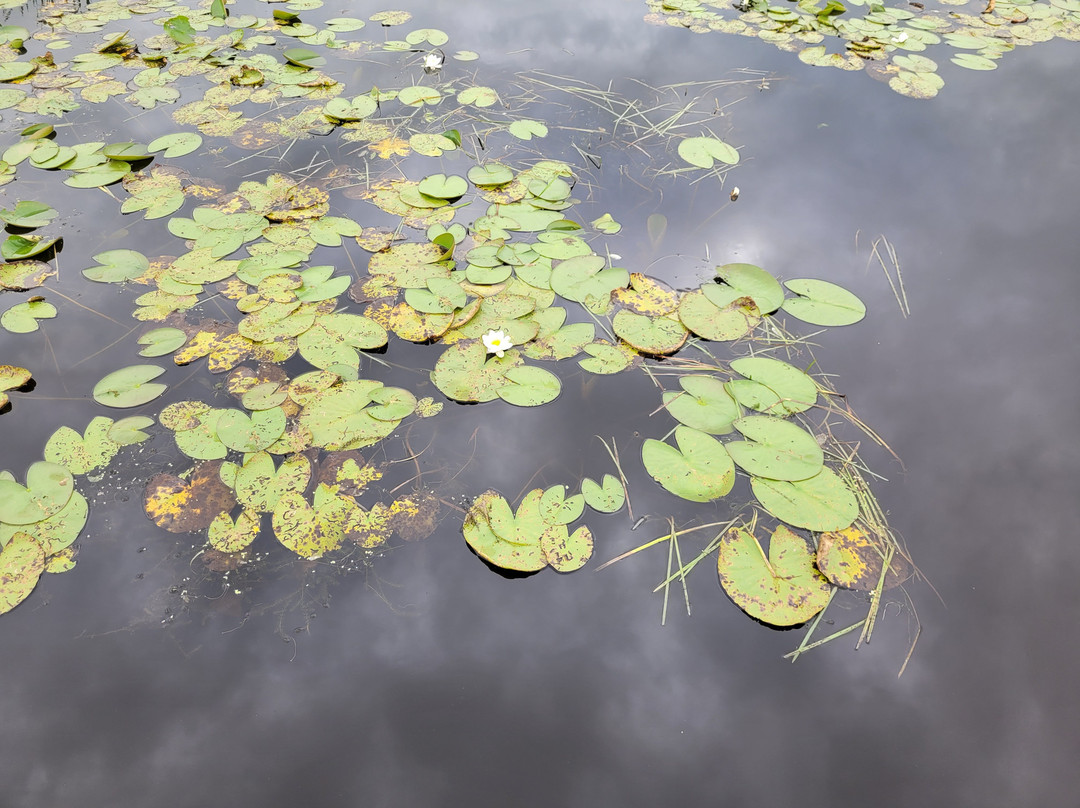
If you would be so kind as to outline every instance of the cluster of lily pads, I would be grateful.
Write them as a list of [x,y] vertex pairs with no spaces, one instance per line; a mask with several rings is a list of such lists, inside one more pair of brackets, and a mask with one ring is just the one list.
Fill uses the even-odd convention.
[[[200,100],[178,106],[173,120],[200,131],[171,133],[149,143],[69,143],[50,126],[30,127],[4,153],[0,176],[13,177],[19,165],[68,173],[65,184],[89,189],[122,182],[121,212],[168,219],[168,232],[186,244],[180,254],[151,256],[124,247],[97,253],[83,274],[89,281],[149,287],[135,299],[135,319],[151,324],[138,338],[141,357],[171,357],[175,366],[201,362],[224,379],[231,407],[189,399],[168,405],[156,417],[192,466],[178,474],[157,474],[147,484],[142,502],[147,516],[167,532],[205,534],[209,550],[240,564],[267,522],[281,545],[302,558],[378,548],[391,538],[418,539],[434,530],[438,497],[418,491],[379,503],[370,485],[384,474],[365,451],[396,433],[407,419],[437,416],[444,403],[372,379],[370,354],[398,340],[438,346],[429,381],[448,401],[538,407],[561,395],[560,362],[600,375],[654,366],[657,360],[712,341],[745,347],[781,312],[819,326],[848,325],[864,317],[863,303],[836,285],[812,278],[780,282],[756,265],[730,263],[689,291],[623,267],[592,243],[622,228],[608,213],[586,225],[572,218],[576,172],[560,160],[476,161],[463,175],[432,173],[418,180],[365,177],[337,168],[312,181],[277,173],[228,189],[160,162],[199,150],[206,135],[249,148],[340,130],[342,141],[367,143],[366,157],[439,156],[462,149],[456,122],[484,109],[483,137],[500,130],[521,141],[547,135],[545,123],[499,112],[494,88],[450,82],[345,96],[345,85],[322,73],[319,47],[354,53],[419,50],[446,44],[446,34],[425,27],[390,41],[338,43],[336,35],[364,28],[364,20],[337,17],[320,29],[299,17],[318,2],[292,3],[268,18],[232,14],[221,0],[195,10],[170,1],[140,4],[102,0],[82,11],[49,5],[40,14],[51,30],[33,35],[61,54],[69,43],[57,37],[89,33],[139,12],[163,28],[137,45],[128,32],[106,34],[100,45],[64,64],[47,55],[22,60],[26,29],[0,33],[0,108],[60,116],[84,101],[117,98],[146,109],[183,100],[173,81],[202,76],[211,86]],[[769,615],[807,587],[855,586],[835,569],[862,569],[861,582],[872,579],[881,544],[869,535],[857,492],[826,461],[818,438],[798,419],[818,403],[818,385],[805,371],[777,359],[748,355],[727,362],[674,364],[678,382],[662,393],[662,406],[678,423],[670,433],[642,444],[641,463],[664,490],[691,502],[714,502],[731,493],[738,467],[747,475],[758,506],[777,520],[818,535],[816,560],[803,537],[778,527],[766,556],[746,527],[727,534],[719,554],[720,579],[738,605],[762,620],[784,624],[807,620],[821,595],[807,594],[796,612]],[[153,419],[140,415],[122,419],[95,417],[83,432],[58,429],[22,485],[6,472],[0,483],[0,603],[12,607],[28,594],[42,571],[68,568],[88,511],[73,478],[103,469],[124,446],[146,440]],[[617,513],[626,503],[626,479],[607,475],[601,483],[583,479],[577,494],[560,485],[528,492],[515,509],[494,489],[475,497],[463,523],[465,541],[493,566],[525,572],[578,570],[593,555],[590,528],[569,529],[588,505],[599,514]],[[145,407],[166,392],[161,364],[134,364],[109,372],[92,390],[96,403],[113,408]],[[740,161],[736,148],[705,134],[679,139],[676,152],[692,169],[721,170]],[[413,240],[331,211],[331,192],[365,200],[424,236]],[[52,269],[27,254],[40,240],[0,268],[0,282],[19,291],[41,284]],[[353,242],[372,254],[358,277],[314,261],[314,251]],[[14,228],[36,227],[52,218],[50,206],[24,201],[0,215]],[[290,117],[244,115],[245,103],[275,108],[290,99],[315,101]],[[235,309],[218,322],[196,315],[210,297]],[[0,368],[0,392],[27,384],[28,372]],[[371,15],[380,28],[408,22],[407,12]],[[424,117],[452,97],[458,117]],[[277,58],[264,50],[280,37],[297,40]],[[111,76],[134,69],[133,87]],[[454,220],[465,207],[476,212],[466,223]],[[176,215],[190,199],[198,202],[188,215]]]
[[[966,13],[959,8],[976,4],[970,0],[933,0],[890,7],[870,0],[829,0],[823,4],[810,0],[776,4],[766,0],[646,0],[649,10],[645,21],[660,25],[681,26],[698,33],[718,32],[758,38],[785,50],[797,52],[801,61],[811,65],[833,67],[848,71],[866,68],[897,92],[914,98],[933,98],[944,85],[937,62],[921,53],[937,46],[954,50],[949,61],[961,67],[976,70],[994,70],[999,59],[1017,46],[1026,46],[1056,38],[1080,41],[1080,2],[1076,0],[977,0],[977,13]],[[830,42],[839,43],[838,51]]]

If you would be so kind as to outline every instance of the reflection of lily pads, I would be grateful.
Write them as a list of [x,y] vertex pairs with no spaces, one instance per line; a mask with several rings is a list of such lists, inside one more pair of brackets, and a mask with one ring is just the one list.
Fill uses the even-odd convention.
[[830,587],[822,575],[814,568],[810,550],[803,539],[784,526],[779,526],[770,538],[768,559],[753,533],[741,528],[732,528],[722,537],[718,559],[718,569],[721,585],[734,602],[749,615],[770,625],[789,626],[804,623],[824,608],[829,599]]

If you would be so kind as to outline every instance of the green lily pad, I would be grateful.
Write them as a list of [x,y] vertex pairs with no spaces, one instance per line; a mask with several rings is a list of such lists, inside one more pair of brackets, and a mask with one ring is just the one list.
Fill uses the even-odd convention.
[[42,298],[38,297],[15,305],[0,314],[0,326],[12,333],[31,333],[38,329],[38,320],[55,318],[57,314],[56,308]]
[[[699,289],[686,293],[679,304],[678,313],[679,319],[690,331],[706,339],[716,341],[734,341],[746,336],[757,326],[761,319],[760,311],[751,298],[741,297],[722,307],[716,305],[703,290]],[[707,287],[716,286],[708,283]]]
[[52,434],[46,444],[44,454],[45,460],[65,467],[74,474],[85,474],[96,469],[105,468],[120,449],[120,445],[109,437],[109,430],[113,423],[113,419],[101,416],[92,419],[82,435],[70,427],[62,426]]
[[713,167],[715,161],[730,165],[736,165],[739,161],[739,154],[737,150],[717,137],[692,137],[681,141],[678,147],[678,153],[686,162],[698,167],[708,169]]
[[295,48],[287,48],[282,53],[283,58],[289,63],[304,68],[308,69],[325,66],[328,63],[326,59],[310,49],[297,47]]
[[186,333],[178,328],[164,327],[151,330],[139,337],[138,344],[146,346],[139,352],[139,356],[150,357],[162,356],[173,352],[185,344],[187,337]]
[[48,204],[29,200],[20,200],[12,210],[0,209],[0,220],[11,226],[23,228],[34,228],[44,226],[57,216],[58,212]]
[[0,478],[0,521],[9,525],[30,525],[51,517],[60,512],[72,497],[74,490],[74,482],[71,472],[62,465],[45,461],[40,461],[31,465],[27,472],[27,483],[25,487],[9,478]]
[[521,119],[511,123],[508,127],[509,133],[520,140],[529,141],[535,137],[540,138],[546,137],[548,133],[548,127],[540,121],[528,119]]
[[649,317],[624,309],[616,314],[612,322],[612,327],[616,335],[640,352],[656,355],[663,355],[675,353],[684,345],[689,335],[688,331],[679,320],[668,317]]
[[512,181],[514,177],[513,171],[504,165],[497,163],[487,163],[470,168],[467,173],[468,180],[478,187],[490,187],[503,185]]
[[607,266],[606,259],[600,256],[587,255],[570,258],[553,265],[550,282],[552,291],[566,299],[582,303],[594,310],[604,310],[609,305],[611,293],[616,289],[626,287],[630,280],[629,272],[625,269]]
[[439,199],[454,200],[464,195],[469,188],[465,178],[456,175],[434,174],[422,179],[417,187],[419,192],[428,196]]
[[263,513],[272,513],[277,502],[288,493],[303,493],[308,486],[312,473],[310,461],[302,454],[289,455],[276,470],[271,454],[258,452],[247,456],[242,466],[237,470],[234,487],[238,501],[248,510]]
[[90,280],[105,283],[118,283],[139,278],[147,272],[150,266],[150,262],[142,253],[128,249],[115,249],[93,255],[93,259],[99,265],[82,270],[82,274]]
[[814,325],[825,326],[838,326],[854,324],[862,320],[866,313],[866,307],[857,296],[837,285],[824,281],[812,279],[797,279],[784,282],[785,286],[800,296],[786,299],[782,306],[783,310],[803,321]]
[[730,380],[727,384],[727,390],[738,402],[752,410],[770,415],[792,415],[809,409],[816,403],[818,392],[817,384],[804,372],[785,362],[767,357],[744,357],[731,362],[731,368],[746,378]]
[[832,470],[825,467],[816,476],[797,482],[787,482],[753,477],[751,481],[752,490],[763,507],[776,518],[794,526],[816,531],[831,531],[842,530],[850,526],[859,513],[858,503],[855,496]]
[[784,292],[779,282],[767,271],[752,264],[740,263],[734,263],[716,267],[716,277],[722,284],[705,284],[700,288],[714,305],[724,308],[735,302],[738,298],[748,297],[753,301],[762,315],[773,313],[779,309],[784,300]]
[[22,532],[32,536],[43,548],[47,557],[64,550],[74,543],[82,532],[88,519],[89,507],[87,499],[75,490],[66,504],[57,513],[29,525],[18,526],[0,523],[0,546],[7,544],[17,533]]
[[349,99],[339,97],[329,100],[324,108],[324,113],[330,117],[343,122],[359,121],[369,117],[378,110],[378,101],[370,95],[360,95]]
[[409,86],[400,90],[398,94],[398,99],[402,104],[415,107],[422,107],[425,105],[437,105],[442,99],[442,94],[437,90],[432,88],[420,86]]
[[229,448],[244,453],[253,453],[265,449],[278,440],[285,431],[286,425],[286,416],[283,410],[280,407],[252,412],[250,417],[238,410],[228,408],[218,419],[216,427],[219,439]]
[[561,573],[573,572],[584,566],[591,557],[594,549],[594,539],[589,527],[582,525],[570,535],[565,525],[556,525],[545,530],[541,537],[540,548],[544,559],[552,568]]
[[[482,558],[492,565],[506,569],[528,572],[540,570],[548,564],[540,545],[543,529],[537,532],[532,542],[513,541],[505,537],[508,532],[506,524],[509,507],[504,499],[495,490],[487,490],[475,499],[466,513],[463,525],[463,534],[470,547]],[[500,534],[494,531],[492,523],[493,519],[504,525]],[[513,525],[513,516],[508,518]],[[515,539],[522,537],[513,534]]]
[[583,346],[584,353],[589,354],[588,358],[579,361],[579,365],[588,372],[600,375],[610,375],[625,370],[631,363],[631,355],[617,347],[605,342],[598,342]]
[[566,498],[566,486],[556,485],[544,490],[538,503],[542,519],[548,525],[566,525],[578,519],[584,511],[585,501],[583,495],[574,495]]
[[118,182],[131,173],[131,168],[127,162],[119,160],[110,160],[99,165],[95,165],[83,171],[79,171],[64,180],[64,184],[71,187],[87,189],[106,186]]
[[530,366],[509,367],[502,376],[508,382],[494,391],[501,399],[517,406],[538,406],[555,400],[561,392],[561,383],[557,376],[541,368]]
[[731,457],[721,443],[706,433],[686,426],[678,426],[675,432],[678,449],[660,441],[652,439],[645,440],[642,450],[642,460],[648,473],[667,490],[676,495],[694,502],[708,502],[719,498],[730,492],[735,480],[735,468]]
[[201,146],[203,141],[202,136],[197,133],[187,132],[180,132],[161,136],[151,141],[146,148],[149,153],[162,152],[164,157],[171,158],[184,156],[194,152]]
[[105,145],[102,150],[102,153],[111,160],[127,163],[151,159],[153,155],[144,144],[139,144],[132,141],[128,141]]
[[581,491],[585,501],[591,508],[602,513],[613,513],[618,511],[625,505],[625,490],[620,480],[612,474],[605,474],[600,484],[590,478],[583,478],[581,485]]
[[823,467],[824,455],[814,436],[790,421],[773,416],[763,415],[753,415],[736,420],[733,426],[750,441],[734,441],[726,444],[727,451],[738,465],[752,475],[768,479],[793,481],[809,479],[819,473]]
[[50,238],[33,235],[24,236],[18,235],[9,235],[0,246],[0,254],[6,261],[12,261],[30,258],[45,252],[62,240],[57,237]]
[[154,424],[154,420],[146,416],[131,416],[115,421],[108,429],[108,439],[122,446],[130,445],[142,442],[148,439],[150,435],[142,430]]
[[36,586],[45,566],[45,553],[40,543],[27,533],[20,532],[15,534],[0,553],[0,614],[9,612],[26,599]]
[[95,400],[102,405],[117,408],[127,408],[140,406],[157,398],[165,392],[167,385],[151,381],[164,373],[166,369],[152,365],[132,365],[110,373],[95,385],[92,393]]
[[431,382],[450,399],[458,401],[490,401],[500,396],[499,390],[507,384],[505,375],[508,370],[521,362],[514,351],[501,358],[488,358],[482,342],[470,340],[457,343],[451,346],[440,356],[431,374]]
[[682,391],[666,391],[663,395],[664,406],[672,416],[685,425],[714,435],[729,434],[733,428],[732,423],[742,415],[739,406],[726,391],[724,383],[715,377],[700,375],[686,375],[680,377],[679,381]]
[[804,623],[824,608],[828,601],[831,587],[814,566],[811,551],[804,540],[784,526],[779,526],[770,538],[768,560],[754,535],[743,528],[732,528],[722,538],[718,558],[718,570],[722,587],[737,605],[752,617],[770,625],[789,626]]

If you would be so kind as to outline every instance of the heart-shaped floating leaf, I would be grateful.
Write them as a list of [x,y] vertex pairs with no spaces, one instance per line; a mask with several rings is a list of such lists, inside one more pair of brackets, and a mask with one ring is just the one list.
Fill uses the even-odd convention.
[[495,391],[498,397],[516,406],[538,406],[555,400],[561,392],[561,383],[557,376],[541,368],[530,366],[520,366],[507,368],[502,375],[507,384],[497,387]]
[[456,175],[434,174],[422,179],[417,187],[420,193],[434,198],[450,200],[456,199],[464,195],[469,188],[465,178]]
[[678,378],[683,391],[666,391],[663,396],[664,406],[672,416],[685,425],[715,435],[726,434],[732,431],[732,423],[742,414],[739,406],[726,391],[723,382],[715,377],[700,375],[689,375]]
[[37,228],[47,224],[58,215],[57,211],[48,204],[30,200],[20,200],[12,210],[0,209],[0,219],[8,225],[21,228]]
[[440,356],[431,374],[431,382],[449,398],[458,401],[489,401],[499,397],[498,389],[506,385],[505,375],[508,369],[522,363],[515,351],[508,352],[505,357],[488,359],[484,346],[479,340],[470,340],[453,344]]
[[202,144],[203,140],[201,134],[190,132],[179,132],[161,136],[151,141],[145,149],[149,152],[163,152],[163,156],[170,158],[185,156],[197,150]]
[[149,357],[155,357],[169,354],[183,346],[187,339],[186,333],[180,329],[168,327],[164,327],[151,330],[139,337],[138,344],[145,346],[139,353],[140,356]]
[[511,182],[514,177],[513,171],[504,165],[497,163],[488,163],[470,168],[466,176],[474,185],[483,187],[498,186]]
[[816,531],[836,531],[849,527],[858,515],[859,511],[857,499],[853,493],[832,470],[826,467],[815,476],[802,481],[790,482],[758,478],[751,478],[752,490],[763,507],[775,517],[794,526]]
[[290,492],[284,495],[274,508],[272,522],[276,537],[284,546],[303,558],[316,558],[340,548],[347,534],[362,517],[363,512],[352,498],[338,495],[333,488],[321,483],[316,489],[312,506],[297,492]]
[[783,310],[810,324],[824,326],[838,326],[854,324],[862,320],[866,313],[866,307],[857,296],[837,285],[824,281],[812,279],[795,279],[785,282],[785,286],[800,296],[786,299],[782,306]]
[[25,260],[0,265],[0,289],[14,291],[24,291],[41,286],[47,278],[55,274],[55,270],[47,263],[34,260]]
[[34,297],[24,302],[16,304],[0,315],[0,326],[12,333],[31,333],[38,329],[38,320],[55,318],[57,314],[56,308],[41,297]]
[[583,525],[569,535],[566,526],[560,524],[547,528],[541,536],[540,548],[545,560],[552,568],[561,573],[573,572],[582,567],[591,558],[594,548],[594,538],[588,527]]
[[731,380],[727,385],[727,390],[741,404],[755,411],[773,415],[790,415],[805,411],[814,405],[817,399],[818,391],[816,383],[804,372],[782,361],[766,357],[744,357],[731,362],[732,369],[747,378]]
[[92,419],[82,435],[70,427],[62,426],[47,441],[44,453],[45,460],[65,467],[74,474],[83,474],[107,466],[120,449],[120,445],[109,437],[109,430],[113,423],[113,419],[101,416]]
[[545,490],[541,496],[539,505],[541,516],[547,525],[566,525],[578,519],[583,513],[585,502],[583,495],[576,495],[566,498],[566,487],[562,485],[556,485]]
[[437,90],[428,87],[416,86],[409,86],[400,90],[398,94],[398,100],[402,103],[409,106],[419,107],[438,104],[442,99],[441,93]]
[[261,520],[258,513],[245,509],[234,521],[228,513],[220,513],[209,526],[208,530],[207,539],[211,547],[225,553],[231,553],[240,552],[251,544],[259,534]]
[[734,485],[735,473],[733,460],[721,443],[706,433],[686,426],[678,426],[675,432],[678,449],[660,441],[652,439],[645,440],[642,450],[642,461],[648,473],[668,491],[690,501],[707,502],[726,495]]
[[581,485],[581,491],[586,503],[595,510],[602,513],[614,513],[621,509],[625,503],[625,490],[620,480],[612,474],[605,474],[600,484],[589,478],[583,478]]
[[20,531],[14,535],[0,553],[0,614],[9,612],[28,597],[35,587],[44,569],[45,561],[45,553],[41,544],[31,536]]
[[143,405],[162,395],[168,386],[164,384],[151,381],[164,373],[166,369],[153,365],[136,365],[126,367],[109,374],[96,384],[93,390],[93,398],[101,405],[117,408],[129,408]]
[[830,590],[829,582],[814,568],[811,551],[803,539],[781,524],[769,540],[769,554],[767,559],[755,536],[744,528],[732,528],[722,537],[718,558],[718,569],[721,585],[732,600],[750,616],[770,625],[789,626],[804,623],[823,609],[828,602]]
[[150,262],[142,253],[133,250],[123,249],[116,249],[107,251],[94,255],[93,259],[99,265],[82,270],[82,274],[90,280],[105,283],[118,283],[141,277],[149,270]]
[[678,153],[686,162],[698,167],[708,169],[713,167],[715,160],[730,165],[736,165],[739,161],[739,154],[737,150],[717,137],[690,137],[679,142]]
[[238,500],[245,508],[258,512],[272,512],[276,503],[288,492],[302,493],[307,487],[311,477],[311,465],[306,456],[301,454],[291,455],[284,460],[279,468],[275,469],[273,457],[265,452],[258,452],[247,457],[242,467],[237,470],[235,480],[235,489]]
[[798,481],[813,477],[822,470],[824,459],[823,451],[814,437],[796,424],[775,416],[755,415],[735,420],[734,427],[751,441],[734,441],[726,444],[726,449],[737,464],[750,474],[774,480]]
[[40,461],[31,465],[27,472],[27,483],[25,487],[8,478],[0,478],[0,522],[12,525],[29,525],[51,517],[60,512],[67,504],[74,492],[74,482],[71,472],[63,466],[45,461]]
[[142,430],[154,424],[154,420],[146,416],[130,416],[116,421],[108,428],[108,438],[114,442],[122,446],[130,445],[142,442],[148,439],[150,435]]
[[749,297],[757,306],[761,314],[769,314],[779,309],[784,300],[784,292],[779,282],[767,271],[752,264],[740,263],[731,263],[716,268],[716,278],[724,283],[718,284],[705,284],[701,288],[715,305],[725,307],[742,297]]
[[[856,526],[840,531],[825,533],[818,537],[817,566],[825,577],[836,586],[863,591],[875,591],[880,580],[886,552],[885,543]],[[883,583],[883,589],[890,589],[904,582],[912,573],[911,564],[897,552],[893,557]]]
[[337,98],[329,100],[324,108],[324,113],[331,118],[345,122],[358,121],[368,117],[375,113],[378,108],[378,101],[370,95],[360,95],[351,99]]
[[0,548],[8,543],[16,533],[23,532],[35,538],[44,549],[47,557],[62,551],[76,541],[86,524],[89,510],[88,501],[78,491],[74,491],[66,505],[53,515],[29,525],[12,525],[0,522]]
[[78,188],[90,188],[103,187],[118,182],[131,173],[132,169],[126,161],[118,160],[109,160],[108,162],[79,171],[63,180],[65,185]]
[[229,448],[244,453],[258,452],[270,446],[284,433],[286,426],[286,416],[281,407],[253,412],[250,417],[238,410],[230,409],[223,412],[217,423],[218,438]]
[[614,333],[639,352],[656,355],[663,355],[675,353],[684,345],[689,335],[688,331],[679,320],[668,317],[649,317],[623,308],[616,314],[612,322]]
[[148,517],[160,527],[170,532],[181,533],[207,528],[219,514],[231,511],[236,504],[236,499],[231,488],[222,481],[220,474],[222,463],[216,460],[196,464],[188,481],[170,474],[162,473],[153,476],[148,483],[144,493],[144,509]]
[[583,346],[584,353],[590,354],[588,358],[580,360],[579,365],[586,371],[600,375],[610,375],[626,369],[631,363],[633,353],[628,347],[625,351],[606,342],[597,342]]
[[704,290],[713,288],[716,284],[706,284],[700,289],[686,293],[679,304],[678,313],[679,319],[690,331],[706,339],[716,341],[731,341],[739,339],[747,335],[757,326],[761,319],[760,311],[750,297],[738,298],[725,306],[718,306]]
[[546,125],[538,121],[530,119],[523,119],[512,122],[507,128],[510,134],[521,140],[528,141],[534,137],[543,138],[548,134],[548,129]]
[[[382,419],[366,408],[368,404],[376,403],[376,396],[383,387],[382,383],[366,380],[347,381],[339,387],[320,393],[306,405],[300,416],[300,424],[311,432],[313,445],[336,451],[355,449],[374,444],[391,434],[397,425],[398,419]],[[406,391],[402,391],[405,400],[415,404],[415,399]]]
[[603,311],[609,303],[612,290],[628,286],[630,278],[629,273],[626,269],[606,266],[606,259],[600,256],[588,255],[568,259],[560,262],[553,267],[550,281],[551,289],[562,297]]
[[[463,535],[470,547],[482,558],[492,565],[506,569],[528,572],[540,570],[548,564],[540,545],[543,530],[537,531],[534,540],[526,542],[513,541],[504,536],[512,535],[513,516],[509,517],[511,527],[507,526],[509,507],[504,499],[495,490],[487,490],[475,499],[466,514],[463,525]],[[493,520],[502,530],[498,534],[493,526]]]
[[9,235],[0,246],[0,254],[5,260],[10,261],[26,259],[45,252],[62,240],[58,238],[50,238],[32,235],[28,236]]

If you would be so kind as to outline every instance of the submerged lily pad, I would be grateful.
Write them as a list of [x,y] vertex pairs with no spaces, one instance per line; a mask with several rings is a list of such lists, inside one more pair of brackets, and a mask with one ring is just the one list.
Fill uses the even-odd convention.
[[220,461],[210,461],[196,464],[188,481],[170,474],[162,473],[153,476],[147,484],[144,494],[144,509],[148,517],[160,527],[170,532],[181,533],[208,528],[219,514],[230,512],[237,502],[232,489],[223,482],[219,473],[222,465]]
[[806,541],[785,527],[779,525],[770,539],[768,559],[754,535],[744,528],[732,528],[722,537],[718,558],[718,569],[721,585],[734,602],[749,615],[770,625],[789,626],[804,623],[823,609],[828,602],[830,590],[828,582],[814,567],[811,553]]

